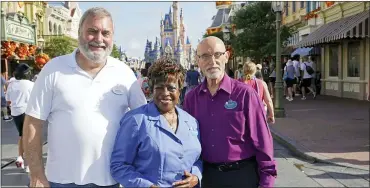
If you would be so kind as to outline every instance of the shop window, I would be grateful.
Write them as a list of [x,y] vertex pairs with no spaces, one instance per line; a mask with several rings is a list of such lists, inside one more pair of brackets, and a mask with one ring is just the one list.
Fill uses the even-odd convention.
[[350,77],[359,77],[360,61],[360,42],[358,41],[356,42],[349,42],[348,45],[348,51],[347,70],[347,76]]
[[329,76],[332,77],[337,77],[338,75],[338,68],[339,60],[338,45],[332,45],[330,46],[329,47]]
[[288,8],[288,2],[285,2],[285,16],[288,16],[289,11]]
[[49,33],[52,33],[52,24],[50,20],[49,23]]
[[304,8],[304,1],[301,1],[300,3],[300,7],[301,9]]
[[296,2],[294,1],[292,1],[292,11],[293,13],[296,12]]

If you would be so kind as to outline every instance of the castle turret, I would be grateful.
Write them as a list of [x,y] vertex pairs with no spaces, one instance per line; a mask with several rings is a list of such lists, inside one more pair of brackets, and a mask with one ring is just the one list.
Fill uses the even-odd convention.
[[174,47],[176,50],[177,46],[176,42],[178,39],[179,35],[178,18],[178,2],[176,1],[174,1],[172,6],[173,10],[173,20],[172,18],[173,24],[173,37]]
[[184,65],[184,61],[183,50],[182,45],[180,39],[179,39],[177,43],[176,58],[178,63],[182,65],[183,67]]

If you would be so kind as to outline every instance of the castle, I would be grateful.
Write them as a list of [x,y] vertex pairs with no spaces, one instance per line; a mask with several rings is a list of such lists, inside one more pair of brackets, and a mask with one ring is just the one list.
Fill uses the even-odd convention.
[[185,29],[183,12],[181,7],[180,14],[178,18],[178,2],[173,2],[172,7],[170,7],[169,12],[164,18],[162,16],[160,23],[160,40],[157,36],[154,45],[151,41],[147,40],[146,45],[144,56],[146,63],[152,63],[160,57],[163,56],[170,56],[176,59],[178,63],[182,64],[185,68],[189,68],[193,58],[190,40],[186,35]]

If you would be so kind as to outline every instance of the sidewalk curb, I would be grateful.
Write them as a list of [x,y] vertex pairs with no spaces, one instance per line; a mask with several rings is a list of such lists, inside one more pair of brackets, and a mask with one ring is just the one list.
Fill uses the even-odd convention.
[[305,153],[304,151],[310,151],[310,150],[301,145],[297,143],[293,140],[288,137],[282,135],[276,131],[274,130],[272,126],[270,126],[270,130],[273,138],[280,144],[284,146],[295,155],[303,159],[312,163],[317,163],[317,162],[329,164],[337,166],[358,169],[368,171],[370,170],[367,168],[356,165],[354,165],[347,163],[341,163],[341,164],[329,161],[329,159],[328,159],[323,156],[318,154],[310,155]]
[[[3,169],[16,161],[16,159],[14,159],[10,161],[1,166],[1,169]],[[46,145],[46,144],[49,142],[45,141],[42,146]]]

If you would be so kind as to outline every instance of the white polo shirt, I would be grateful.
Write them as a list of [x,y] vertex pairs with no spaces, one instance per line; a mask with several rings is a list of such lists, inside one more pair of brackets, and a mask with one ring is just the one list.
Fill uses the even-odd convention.
[[74,183],[80,185],[92,183],[102,186],[106,186],[116,184],[110,173],[110,158],[120,120],[129,109],[133,109],[146,104],[146,100],[132,70],[124,63],[116,59],[109,57],[105,66],[94,79],[90,76],[77,65],[75,58],[76,50],[73,53],[55,58],[46,64],[40,73],[35,83],[27,109],[26,114],[41,120],[48,120],[48,153],[46,167],[46,175],[49,181],[59,183]]
[[25,113],[34,83],[28,80],[18,80],[14,79],[8,86],[5,98],[6,98],[6,101],[10,101],[11,113],[12,116],[18,116],[24,113]]

